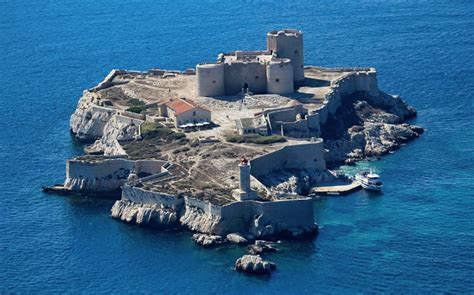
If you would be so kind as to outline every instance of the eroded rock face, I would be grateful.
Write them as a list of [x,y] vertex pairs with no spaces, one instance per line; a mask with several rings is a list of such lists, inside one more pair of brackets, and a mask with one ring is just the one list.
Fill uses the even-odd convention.
[[247,273],[260,275],[265,274],[269,274],[276,269],[276,264],[272,262],[264,260],[258,255],[245,255],[237,259],[235,263],[235,269],[238,271]]
[[144,121],[138,120],[128,119],[115,115],[110,118],[110,119],[104,127],[103,132],[101,139],[95,141],[93,145],[86,150],[88,153],[101,154],[108,156],[123,155],[127,154],[121,146],[119,142],[124,142],[139,139],[139,125]]
[[74,134],[76,139],[83,142],[90,142],[102,137],[104,128],[111,118],[115,113],[115,111],[99,108],[93,103],[94,99],[93,94],[86,91],[79,101],[75,111],[70,118],[70,129]]
[[335,115],[329,118],[323,129],[323,133],[325,148],[329,151],[325,158],[330,165],[340,163],[353,164],[355,161],[374,156],[381,156],[399,148],[401,144],[418,137],[424,132],[422,127],[407,124],[402,122],[417,115],[416,110],[408,105],[399,97],[380,92],[378,95],[370,95],[366,93],[358,93],[350,97],[344,98],[342,104],[338,109]]
[[122,200],[120,200],[115,202],[111,210],[112,217],[119,219],[125,222],[140,225],[161,228],[173,228],[179,226],[178,217],[178,213],[170,208],[164,208],[163,206],[139,204]]
[[219,226],[220,222],[220,217],[213,215],[207,214],[200,209],[186,204],[184,211],[184,213],[180,218],[180,223],[192,231],[199,232],[215,234],[220,234]]

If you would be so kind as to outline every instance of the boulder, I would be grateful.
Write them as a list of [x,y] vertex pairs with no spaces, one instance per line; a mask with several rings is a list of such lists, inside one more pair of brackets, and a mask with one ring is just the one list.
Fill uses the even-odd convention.
[[199,233],[197,233],[192,236],[193,241],[199,245],[205,247],[212,247],[225,243],[226,241],[222,236],[205,234]]
[[227,235],[226,238],[229,242],[234,243],[239,245],[243,245],[248,244],[248,240],[240,234],[238,233],[231,233]]
[[272,262],[264,260],[258,255],[244,255],[238,259],[235,263],[235,269],[240,272],[245,272],[245,273],[261,275],[265,274],[269,274],[276,269],[276,264]]
[[270,253],[276,252],[279,250],[275,248],[274,248],[271,243],[261,240],[256,240],[254,244],[247,247],[249,253],[255,255]]

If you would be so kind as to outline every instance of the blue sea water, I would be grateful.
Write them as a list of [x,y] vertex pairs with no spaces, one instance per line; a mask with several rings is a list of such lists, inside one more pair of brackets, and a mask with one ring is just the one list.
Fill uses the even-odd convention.
[[[474,2],[467,0],[408,1],[404,0],[317,1],[313,0],[274,2],[261,0],[234,1],[72,0],[52,1],[0,0],[0,293],[113,293],[230,294],[399,293],[473,293],[474,288],[474,108],[472,96],[474,92]],[[269,278],[258,278],[235,273],[233,263],[245,250],[236,247],[208,250],[195,246],[186,232],[160,232],[127,225],[109,218],[111,201],[45,195],[40,190],[42,185],[62,182],[65,175],[65,159],[82,153],[81,148],[72,141],[68,129],[68,121],[83,90],[96,84],[113,68],[145,70],[150,68],[185,69],[203,61],[213,61],[219,51],[264,48],[266,31],[289,27],[305,31],[305,60],[307,64],[327,66],[373,66],[377,68],[380,87],[387,92],[399,94],[420,112],[415,122],[428,130],[422,137],[379,161],[365,164],[381,171],[385,184],[383,195],[375,195],[362,191],[343,198],[327,198],[313,202],[316,218],[321,228],[319,236],[310,243],[283,243],[281,252],[270,257],[278,264],[278,270]]]

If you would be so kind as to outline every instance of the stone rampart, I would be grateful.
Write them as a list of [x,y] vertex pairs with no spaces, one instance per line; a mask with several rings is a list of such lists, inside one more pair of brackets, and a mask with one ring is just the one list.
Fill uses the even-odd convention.
[[[160,192],[147,191],[141,188],[125,185],[122,191],[122,200],[117,202],[135,207],[148,206],[154,208],[168,209],[178,213],[181,225],[186,227],[193,231],[201,232],[210,234],[225,235],[232,232],[249,233],[257,237],[276,235],[284,231],[294,231],[298,229],[304,232],[315,228],[312,200],[308,198],[263,202],[259,201],[237,201],[221,206],[215,205],[206,200],[202,200],[187,196],[183,198]],[[122,219],[121,216],[114,216]]]
[[375,95],[379,92],[377,83],[376,70],[373,68],[347,68],[325,69],[321,68],[321,70],[333,72],[343,72],[350,71],[335,80],[331,81],[330,89],[325,95],[323,105],[317,109],[312,111],[312,113],[319,113],[320,124],[324,124],[329,116],[335,114],[342,102],[340,97],[348,96],[356,92],[367,92],[370,94]]
[[118,189],[124,185],[131,171],[135,171],[139,173],[153,174],[161,172],[164,161],[144,160],[135,161],[122,158],[99,158],[92,161],[89,160],[77,159],[66,160],[66,178],[64,186],[71,191],[113,191]]
[[153,205],[162,205],[168,208],[175,210],[179,210],[182,206],[184,202],[183,198],[178,198],[177,196],[160,192],[149,191],[136,187],[125,185],[122,190],[122,200],[129,201],[140,204]]
[[278,150],[258,157],[250,161],[251,167],[251,174],[258,179],[273,172],[284,170],[307,170],[322,171],[326,169],[324,158],[324,149],[322,140],[317,140],[319,141],[301,144],[289,145]]

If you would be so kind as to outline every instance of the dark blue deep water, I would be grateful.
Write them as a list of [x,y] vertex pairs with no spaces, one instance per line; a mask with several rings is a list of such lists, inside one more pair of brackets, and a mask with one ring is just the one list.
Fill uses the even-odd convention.
[[[52,1],[0,0],[0,293],[72,292],[129,293],[133,292],[160,293],[268,294],[357,293],[473,293],[474,289],[474,90],[474,2],[467,0],[288,1],[274,4],[269,1],[234,1],[72,0]],[[145,70],[153,67],[184,69],[202,61],[212,61],[219,51],[264,48],[266,31],[287,26],[305,31],[305,56],[307,64],[330,66],[375,66],[379,71],[379,86],[387,92],[399,94],[419,110],[419,116],[414,123],[424,126],[428,132],[395,153],[369,165],[380,170],[386,185],[382,196],[359,192],[347,197],[317,200],[313,207],[322,231],[314,242],[284,244],[282,252],[271,257],[279,269],[269,278],[250,277],[233,272],[233,262],[245,251],[237,248],[206,250],[193,245],[189,233],[159,232],[121,224],[108,216],[112,202],[45,195],[39,191],[42,185],[63,182],[65,159],[81,153],[81,147],[72,142],[67,123],[83,90],[96,84],[113,68]]]

